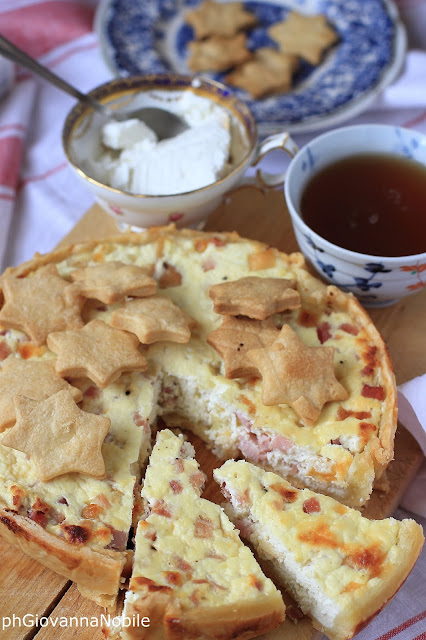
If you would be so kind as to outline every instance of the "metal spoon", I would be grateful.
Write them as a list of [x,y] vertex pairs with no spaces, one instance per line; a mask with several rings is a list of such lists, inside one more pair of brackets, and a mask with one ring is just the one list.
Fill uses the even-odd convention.
[[109,120],[122,121],[134,118],[141,120],[156,133],[159,140],[173,137],[187,129],[188,125],[181,117],[164,109],[153,107],[143,107],[135,110],[118,112],[99,102],[89,95],[81,92],[34,59],[0,35],[0,54],[25,67],[46,80],[58,88],[64,91],[103,115]]

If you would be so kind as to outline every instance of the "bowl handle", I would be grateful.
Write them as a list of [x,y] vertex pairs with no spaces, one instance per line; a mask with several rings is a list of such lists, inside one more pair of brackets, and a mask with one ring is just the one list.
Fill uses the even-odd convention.
[[[288,132],[281,133],[272,135],[264,139],[257,147],[251,166],[257,166],[268,153],[277,149],[286,152],[292,158],[297,154],[298,148]],[[258,168],[255,177],[257,184],[264,189],[273,188],[284,185],[285,173],[273,174],[267,173]],[[254,180],[247,179],[252,185]]]

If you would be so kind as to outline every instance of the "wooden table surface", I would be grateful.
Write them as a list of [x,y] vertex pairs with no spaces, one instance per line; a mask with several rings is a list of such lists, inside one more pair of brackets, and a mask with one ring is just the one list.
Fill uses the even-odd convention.
[[[10,546],[0,538],[0,640],[71,640],[101,640],[103,636],[99,627],[95,626],[105,612],[95,604],[81,597],[75,586],[64,578],[48,570]],[[260,240],[287,252],[298,250],[282,193],[275,191],[264,193],[255,187],[244,187],[233,192],[209,219],[206,230],[237,231],[243,236]],[[423,324],[419,320],[426,317],[426,291],[424,290],[388,308],[370,311],[370,315],[386,341],[393,361],[398,384],[425,372],[426,350],[426,338]],[[384,518],[393,512],[406,488],[416,473],[423,459],[422,453],[412,436],[399,425],[395,443],[395,459],[387,470],[388,489],[386,493],[376,490],[364,511],[369,518]],[[64,244],[110,236],[118,231],[115,222],[95,206],[84,217],[64,240]],[[265,636],[263,640],[312,640],[315,633],[308,620],[304,619],[297,626],[287,620],[278,630]],[[196,448],[198,461],[208,475],[218,462],[200,441],[190,436]],[[212,481],[208,482],[204,496],[215,501],[222,501],[217,485]],[[76,618],[85,617],[83,625],[76,626]]]

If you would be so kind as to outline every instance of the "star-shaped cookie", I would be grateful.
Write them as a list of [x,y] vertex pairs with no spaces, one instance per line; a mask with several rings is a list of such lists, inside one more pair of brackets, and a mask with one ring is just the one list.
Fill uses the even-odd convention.
[[49,332],[80,328],[83,324],[80,314],[83,300],[77,293],[66,295],[65,290],[71,285],[67,281],[60,277],[55,265],[50,264],[42,267],[33,274],[20,279],[12,275],[4,275],[1,283],[5,300],[4,304],[0,312],[0,325],[5,328],[16,328],[27,334],[36,345],[44,344]]
[[78,291],[86,298],[94,298],[108,304],[114,303],[122,300],[127,296],[144,297],[156,294],[156,281],[147,274],[146,269],[135,265],[129,265],[119,262],[111,261],[98,265],[90,266],[73,271],[70,275]]
[[297,56],[281,52],[271,47],[263,47],[256,50],[253,58],[230,72],[225,78],[226,83],[240,88],[245,90],[255,98],[259,98],[266,95],[287,92],[291,87],[293,74],[298,65],[298,60]]
[[268,32],[272,39],[276,41],[283,52],[289,54],[298,55],[305,59],[313,65],[318,65],[325,50],[338,40],[338,35],[328,24],[326,18],[323,14],[311,15],[303,15],[296,12],[291,12],[288,16],[286,20],[275,24],[269,28]]
[[77,403],[83,398],[80,390],[72,386],[66,381],[58,376],[55,370],[53,361],[37,361],[25,360],[14,357],[9,357],[4,362],[0,370],[0,433],[15,423],[15,413],[13,399],[14,395],[22,395],[34,400],[43,400],[63,389],[68,390]]
[[261,321],[245,318],[237,318],[225,315],[221,326],[207,336],[207,341],[219,354],[224,359],[226,377],[231,379],[242,377],[260,377],[259,370],[247,357],[247,351],[269,347],[279,335],[279,331],[275,326],[271,318]]
[[105,466],[101,448],[110,427],[110,418],[85,412],[78,407],[69,391],[63,389],[45,400],[37,401],[20,395],[15,397],[16,425],[6,432],[0,444],[26,453],[34,464],[38,477],[44,482],[69,472],[83,473],[98,478],[105,478]]
[[188,46],[190,54],[187,63],[188,67],[193,71],[223,71],[228,69],[235,65],[243,63],[250,59],[252,55],[246,46],[246,36],[242,33],[229,37],[213,36],[201,41],[191,41]]
[[255,349],[248,352],[247,357],[260,372],[263,378],[262,393],[262,402],[267,405],[289,404],[307,425],[313,425],[320,415],[323,405],[329,401],[345,400],[348,396],[347,392],[335,377],[334,368],[334,347],[309,347],[303,343],[289,325],[284,325],[274,343],[268,347]]
[[196,9],[189,11],[186,15],[185,19],[193,28],[197,39],[202,39],[210,35],[232,36],[240,30],[254,26],[258,20],[253,13],[245,10],[242,2],[234,2],[220,3],[209,0],[204,0]]
[[138,350],[139,340],[132,334],[112,327],[97,318],[87,323],[82,329],[51,333],[48,337],[48,348],[58,354],[55,368],[58,375],[65,377],[88,377],[100,388],[104,388],[118,378],[122,373],[147,369],[146,359]]
[[276,313],[289,309],[294,309],[300,307],[300,295],[295,289],[295,281],[282,278],[265,278],[250,276],[233,281],[220,283],[210,287],[209,294],[214,303],[214,311],[220,314],[236,316],[241,315],[258,320],[262,320]]
[[134,333],[143,344],[150,344],[159,341],[171,341],[181,343],[185,343],[189,341],[191,334],[191,330],[196,324],[192,317],[175,304],[168,298],[164,296],[154,296],[148,298],[128,300],[123,306],[112,313],[110,321],[112,326]]

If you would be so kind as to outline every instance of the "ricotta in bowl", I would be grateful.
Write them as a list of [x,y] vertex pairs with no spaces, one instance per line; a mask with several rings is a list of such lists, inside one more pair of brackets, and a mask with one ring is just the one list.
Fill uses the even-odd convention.
[[149,195],[168,195],[188,192],[207,186],[226,176],[247,152],[248,147],[240,126],[231,112],[209,99],[190,92],[167,92],[167,103],[159,103],[158,96],[160,92],[156,91],[154,97],[145,94],[144,103],[137,106],[159,106],[180,115],[188,125],[188,129],[174,137],[159,141],[154,131],[136,118],[121,122],[111,121],[98,129],[98,140],[91,158],[87,159],[85,169],[95,179],[112,187],[129,193]]

